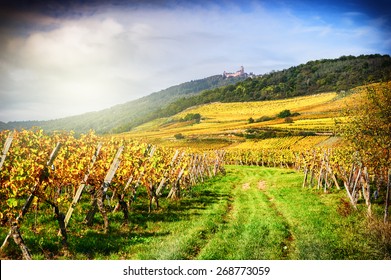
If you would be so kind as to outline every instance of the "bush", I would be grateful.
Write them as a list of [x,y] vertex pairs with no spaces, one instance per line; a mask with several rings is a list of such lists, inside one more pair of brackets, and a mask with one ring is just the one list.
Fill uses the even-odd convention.
[[183,134],[179,133],[180,134],[175,134],[174,136],[177,140],[184,139],[185,138]]
[[200,123],[201,117],[202,116],[198,113],[192,114],[194,113],[190,113],[188,114],[182,119],[180,120],[183,121],[189,121],[193,120],[197,123]]
[[290,117],[292,115],[290,111],[291,110],[284,110],[280,112],[277,116],[277,117],[282,118]]
[[355,97],[355,106],[349,107],[345,115],[350,118],[349,123],[341,125],[343,135],[350,145],[352,149],[359,152],[363,165],[374,168],[378,171],[382,169],[387,170],[391,168],[391,105],[391,82],[368,86],[362,95]]

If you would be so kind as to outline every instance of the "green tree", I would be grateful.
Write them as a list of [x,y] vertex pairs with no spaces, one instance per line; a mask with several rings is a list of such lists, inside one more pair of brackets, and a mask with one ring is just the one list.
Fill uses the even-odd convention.
[[390,195],[391,161],[391,82],[379,84],[367,87],[365,93],[360,95],[353,106],[347,110],[347,115],[350,120],[348,124],[344,125],[343,130],[343,134],[350,144],[353,149],[358,152],[359,158],[362,164],[367,167],[383,181],[388,183],[382,184],[378,183],[378,188],[385,193],[385,204],[384,223],[388,218],[388,211]]
[[291,116],[292,115],[290,111],[291,110],[286,110],[288,109],[281,111],[277,116],[277,117],[282,118],[286,118]]
[[179,133],[177,134],[174,135],[174,136],[177,140],[184,139],[185,138],[183,134]]
[[364,165],[373,166],[377,169],[391,168],[391,82],[366,87],[365,93],[357,97],[353,106],[348,109],[346,113],[350,122],[343,127],[343,134],[354,149],[359,152],[360,157]]

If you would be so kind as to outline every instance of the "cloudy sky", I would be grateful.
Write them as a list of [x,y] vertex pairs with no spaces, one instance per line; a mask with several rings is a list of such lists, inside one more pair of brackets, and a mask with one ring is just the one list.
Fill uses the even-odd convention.
[[32,0],[0,0],[0,121],[43,120],[63,117],[98,110],[129,101],[173,85],[218,74],[224,71],[235,72],[242,64],[247,72],[262,74],[322,58],[338,58],[342,55],[391,54],[391,28],[390,5],[387,0],[338,0],[321,1],[305,0],[299,1],[283,0],[235,1],[225,0],[203,1],[174,1],[76,0],[48,1]]

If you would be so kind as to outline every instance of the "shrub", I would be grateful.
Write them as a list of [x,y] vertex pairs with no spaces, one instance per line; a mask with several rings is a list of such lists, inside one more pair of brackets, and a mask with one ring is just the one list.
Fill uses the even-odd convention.
[[198,113],[192,114],[194,113],[190,113],[188,114],[182,119],[180,120],[183,121],[189,121],[193,120],[197,123],[200,123],[201,117],[202,116]]
[[290,111],[291,110],[284,110],[280,112],[277,116],[277,117],[282,118],[290,117],[292,115]]
[[183,134],[179,133],[177,134],[174,135],[174,136],[177,140],[184,139],[185,138]]

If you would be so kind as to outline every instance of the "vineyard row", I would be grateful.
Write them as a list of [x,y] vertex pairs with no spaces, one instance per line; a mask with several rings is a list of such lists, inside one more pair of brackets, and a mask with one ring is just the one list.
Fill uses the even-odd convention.
[[390,196],[391,170],[373,165],[364,167],[357,153],[347,149],[310,149],[303,151],[292,149],[234,149],[226,151],[217,151],[201,154],[158,147],[130,140],[99,138],[93,132],[76,138],[72,133],[56,133],[50,136],[45,134],[40,130],[5,133],[0,133],[0,142],[3,148],[0,158],[0,213],[1,225],[11,228],[0,250],[6,249],[10,237],[19,246],[25,259],[32,258],[22,238],[21,225],[30,208],[41,209],[40,205],[45,204],[52,208],[58,224],[59,232],[64,250],[68,248],[67,228],[71,220],[72,215],[83,195],[90,198],[90,205],[84,219],[87,226],[93,226],[95,214],[99,212],[103,219],[103,228],[106,233],[109,227],[109,212],[123,211],[124,223],[128,221],[130,210],[143,189],[148,199],[148,211],[159,207],[159,200],[164,197],[171,199],[179,199],[182,192],[188,191],[196,184],[219,173],[224,173],[224,164],[253,165],[270,167],[293,168],[304,173],[302,188],[315,188],[329,192],[334,188],[344,189],[351,204],[355,209],[361,201],[366,204],[370,216],[373,201],[379,204],[384,203],[384,221],[388,221],[388,211]]
[[31,259],[31,255],[21,235],[20,227],[24,217],[32,206],[40,210],[39,204],[43,203],[52,207],[57,221],[64,251],[68,248],[67,228],[73,212],[84,193],[90,196],[91,204],[85,218],[85,223],[89,226],[93,225],[95,213],[99,212],[103,217],[105,233],[109,227],[108,211],[123,211],[124,221],[127,222],[130,208],[137,198],[140,187],[144,188],[148,197],[148,208],[151,212],[153,205],[159,206],[159,199],[164,196],[171,199],[179,199],[182,191],[188,190],[197,183],[224,171],[224,151],[217,151],[207,154],[195,154],[188,151],[182,151],[163,148],[127,140],[104,140],[91,133],[76,138],[72,133],[59,133],[48,136],[40,130],[5,133],[0,134],[0,143],[4,143],[0,163],[0,216],[2,225],[11,228],[2,245],[1,250],[6,248],[11,237],[19,247],[25,259]]
[[387,168],[380,168],[376,165],[364,166],[357,153],[352,151],[347,148],[341,148],[337,149],[310,149],[306,151],[299,151],[288,149],[257,149],[253,150],[245,149],[230,150],[226,152],[225,160],[226,164],[253,165],[270,167],[293,168],[304,173],[303,187],[322,189],[327,192],[334,188],[339,189],[345,189],[347,196],[352,207],[357,208],[357,204],[361,201],[365,202],[368,211],[368,215],[372,215],[371,207],[373,201],[384,204],[384,222],[388,222],[388,211],[391,192],[391,169]]

